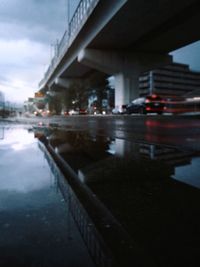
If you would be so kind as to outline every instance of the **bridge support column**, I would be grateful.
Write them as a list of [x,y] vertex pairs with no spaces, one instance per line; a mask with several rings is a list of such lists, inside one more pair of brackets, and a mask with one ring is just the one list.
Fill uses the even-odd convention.
[[115,81],[115,105],[116,107],[120,107],[121,105],[130,103],[130,101],[138,97],[139,97],[139,73],[132,74],[132,75],[121,72],[114,75]]
[[151,70],[168,64],[172,63],[172,56],[166,54],[162,54],[139,52],[113,51],[93,49],[82,49],[78,55],[78,62],[97,70],[115,76],[115,105],[117,106],[129,103],[131,101],[139,96],[139,75],[143,72]]

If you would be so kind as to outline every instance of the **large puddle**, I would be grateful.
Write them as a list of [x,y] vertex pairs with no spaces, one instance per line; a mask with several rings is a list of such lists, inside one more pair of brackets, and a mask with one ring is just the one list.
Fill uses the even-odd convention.
[[[200,210],[199,206],[200,200],[200,155],[198,149],[189,148],[183,149],[183,146],[169,145],[151,143],[146,140],[142,141],[136,140],[129,140],[117,138],[112,138],[99,132],[95,134],[85,130],[81,131],[54,129],[45,133],[50,145],[71,167],[76,173],[80,181],[90,189],[104,204],[111,212],[133,239],[140,247],[144,248],[146,256],[152,257],[155,262],[156,266],[199,266],[200,240]],[[35,134],[39,136],[45,130],[35,128]]]
[[[74,171],[81,184],[85,185],[104,205],[107,209],[140,248],[144,251],[144,255],[152,259],[156,266],[199,266],[200,240],[200,205],[200,155],[198,149],[183,149],[183,146],[168,145],[152,143],[147,140],[142,141],[111,137],[95,131],[49,128],[40,126],[30,130],[20,127],[0,127],[0,154],[1,158],[0,167],[1,172],[0,187],[0,243],[1,252],[0,265],[5,266],[5,262],[11,262],[13,266],[18,266],[14,262],[20,262],[19,266],[92,266],[87,250],[73,220],[68,207],[59,190],[58,183],[49,166],[50,162],[38,146],[38,138],[46,142]],[[88,231],[86,226],[90,224],[81,211],[73,215],[80,217],[79,224],[85,243],[97,248],[100,243],[94,243],[88,235]],[[93,251],[99,258],[106,258],[105,253],[100,257],[101,251]],[[73,209],[75,213],[79,208],[74,204]]]
[[68,205],[64,200],[57,185],[57,181],[49,166],[44,154],[38,146],[38,140],[34,138],[34,133],[21,126],[14,126],[10,127],[1,124],[0,127],[0,221],[0,266],[6,267],[7,266],[37,266],[47,267],[64,266],[94,266],[77,227],[69,211]]

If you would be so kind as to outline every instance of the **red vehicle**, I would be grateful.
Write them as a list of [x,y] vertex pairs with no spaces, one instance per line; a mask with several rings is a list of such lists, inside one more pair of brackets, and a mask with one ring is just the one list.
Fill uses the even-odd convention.
[[79,115],[87,115],[88,114],[87,109],[80,109],[79,111]]

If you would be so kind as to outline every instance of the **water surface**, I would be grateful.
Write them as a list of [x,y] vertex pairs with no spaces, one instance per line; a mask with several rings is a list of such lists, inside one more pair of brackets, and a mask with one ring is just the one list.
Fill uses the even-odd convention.
[[156,144],[154,140],[158,140],[158,132],[153,135],[154,142],[149,142],[149,140],[139,140],[135,138],[113,138],[101,131],[79,130],[57,129],[48,133],[48,139],[49,143],[63,158],[77,174],[81,182],[86,185],[102,202],[129,234],[132,239],[138,246],[143,248],[146,256],[151,257],[155,260],[157,266],[199,266],[200,262],[199,258],[200,248],[200,209],[199,205],[200,201],[200,153],[198,146],[186,146],[182,141],[180,145],[169,144],[170,136],[167,144],[163,143]]
[[69,210],[68,204],[64,200],[58,188],[56,179],[51,170],[43,153],[38,146],[38,140],[34,138],[34,134],[27,127],[19,126],[11,126],[1,124],[0,127],[0,227],[0,266],[37,266],[47,267],[54,266],[67,266],[71,267],[86,266],[94,266]]

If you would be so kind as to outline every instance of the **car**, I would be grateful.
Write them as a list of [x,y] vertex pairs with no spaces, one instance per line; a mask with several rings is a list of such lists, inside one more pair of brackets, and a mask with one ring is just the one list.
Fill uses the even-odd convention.
[[112,114],[125,114],[126,113],[126,109],[127,105],[120,105],[122,106],[117,106],[113,109],[112,110]]
[[79,115],[87,115],[88,113],[87,109],[79,109]]
[[145,114],[149,113],[153,113],[162,114],[165,109],[165,105],[163,99],[159,96],[154,94],[144,97],[140,97],[134,100],[129,104],[126,107],[126,113],[130,114],[135,113]]
[[68,114],[71,115],[79,115],[79,111],[74,109],[72,109],[68,111]]

